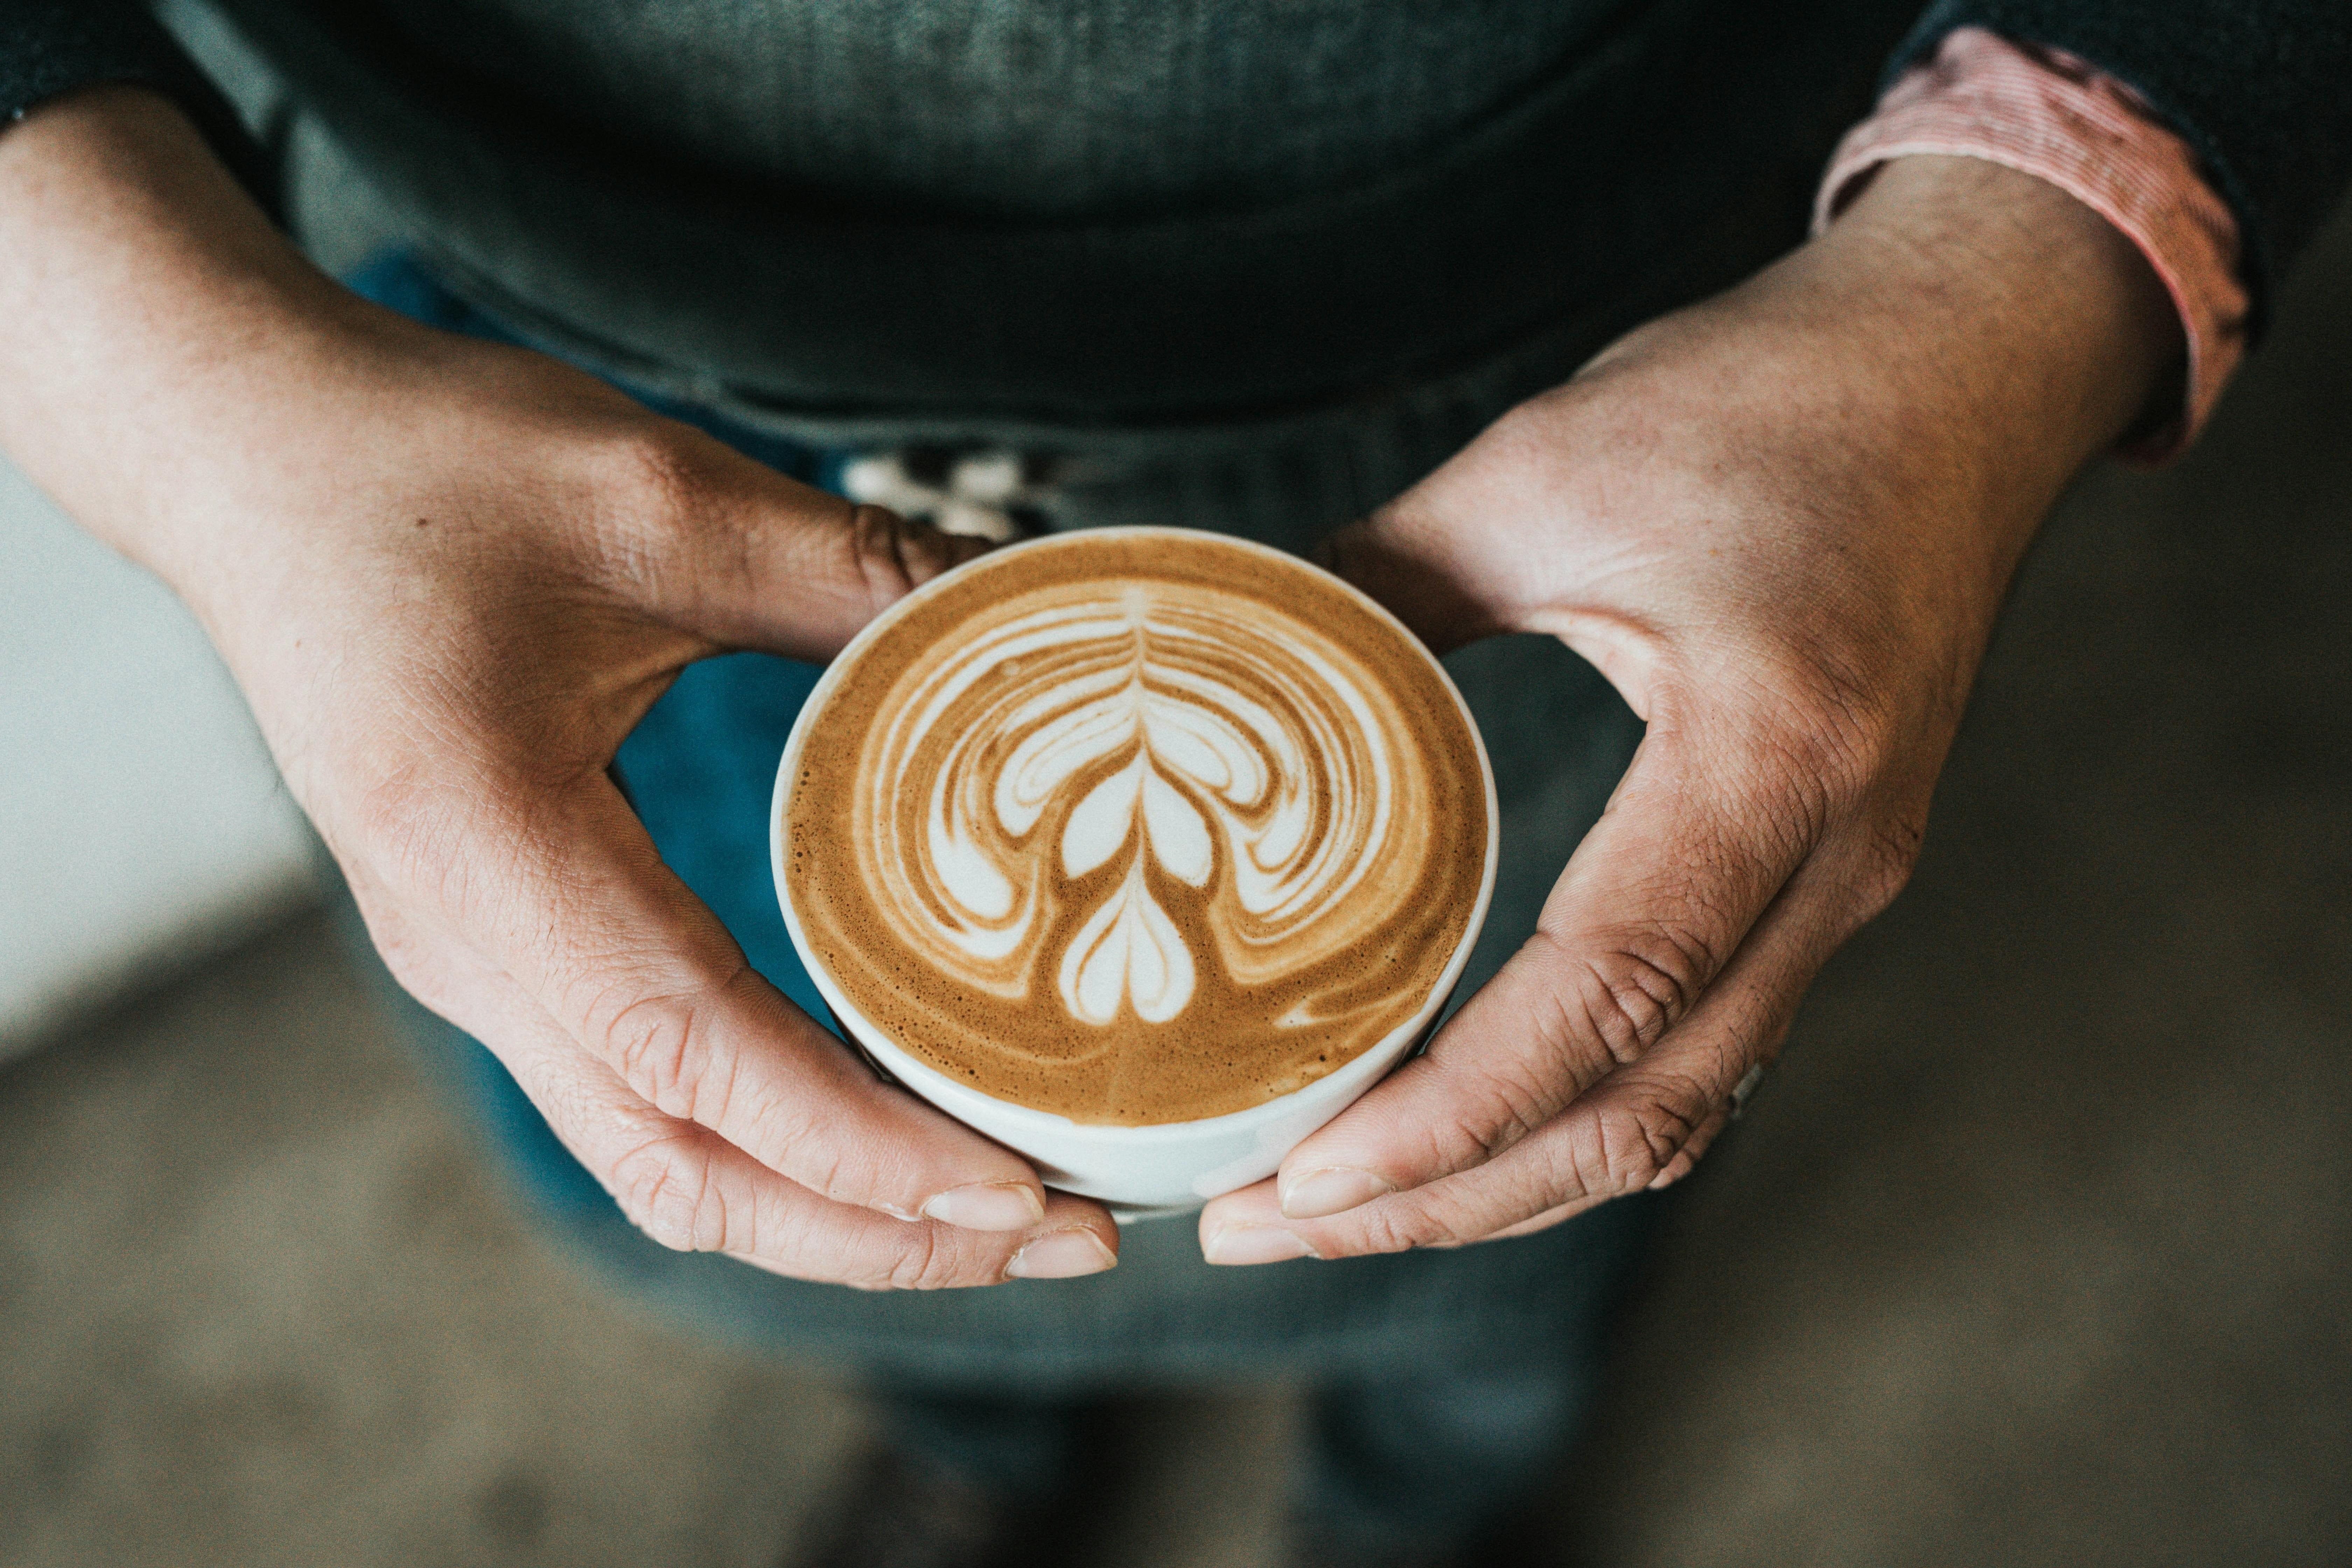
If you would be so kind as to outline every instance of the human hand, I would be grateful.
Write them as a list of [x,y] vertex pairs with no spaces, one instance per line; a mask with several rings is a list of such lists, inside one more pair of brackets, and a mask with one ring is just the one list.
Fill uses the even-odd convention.
[[1441,649],[1503,630],[1555,634],[1608,677],[1649,727],[1628,774],[1549,897],[1537,933],[1413,1060],[1289,1154],[1276,1177],[1210,1204],[1200,1224],[1210,1261],[1241,1263],[1388,1251],[1520,1235],[1688,1172],[1725,1123],[1734,1086],[1777,1053],[1802,993],[1827,957],[1902,887],[1918,850],[1930,797],[2009,579],[2040,519],[2074,470],[2146,408],[2179,348],[2179,328],[2156,277],[2126,239],[2072,198],[2029,177],[1972,160],[1915,157],[1892,164],[1828,234],[1733,292],[1635,331],[1562,387],[1516,409],[1424,482],[1332,541],[1332,562]]
[[801,486],[543,356],[435,332],[359,302],[306,268],[227,183],[173,111],[135,91],[68,99],[0,137],[0,437],[69,510],[169,581],[196,610],[241,684],[289,784],[345,871],[376,942],[404,986],[496,1051],[568,1145],[645,1231],[670,1247],[722,1251],[781,1273],[870,1287],[970,1285],[1109,1268],[1118,1238],[1099,1205],[1045,1191],[1024,1161],[877,1079],[747,965],[736,942],[663,864],[606,772],[618,744],[687,662],[730,647],[824,659],[895,597],[967,554],[970,546]]

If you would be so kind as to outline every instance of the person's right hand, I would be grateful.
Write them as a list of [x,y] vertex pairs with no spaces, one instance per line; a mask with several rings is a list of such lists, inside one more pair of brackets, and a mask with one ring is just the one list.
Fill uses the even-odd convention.
[[736,942],[665,866],[606,773],[617,745],[687,662],[731,647],[823,659],[894,598],[961,557],[957,542],[799,485],[541,355],[441,334],[362,304],[307,268],[233,187],[173,110],[138,91],[106,89],[53,103],[0,138],[0,441],[84,523],[159,573],[194,606],[241,684],[289,784],[338,859],[393,973],[424,1003],[495,1050],[566,1143],[644,1230],[668,1247],[721,1251],[784,1274],[876,1288],[966,1285],[1092,1272],[1115,1262],[1117,1230],[1098,1205],[1045,1190],[1023,1160],[884,1083],[748,966]]

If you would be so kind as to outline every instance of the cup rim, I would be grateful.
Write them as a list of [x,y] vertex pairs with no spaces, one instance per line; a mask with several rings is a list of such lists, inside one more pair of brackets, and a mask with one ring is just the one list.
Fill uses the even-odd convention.
[[[1207,531],[1160,525],[1111,525],[1040,535],[991,550],[924,583],[877,615],[831,659],[797,713],[779,761],[770,803],[769,832],[772,880],[795,954],[855,1047],[924,1100],[940,1104],[932,1089],[983,1100],[1012,1135],[1109,1137],[1138,1144],[1187,1142],[1207,1135],[1244,1133],[1294,1109],[1302,1097],[1427,1032],[1454,994],[1484,926],[1498,876],[1499,812],[1492,764],[1475,715],[1435,653],[1395,615],[1357,586],[1308,559],[1259,542]],[[1206,1118],[1140,1124],[1084,1122],[990,1093],[949,1076],[896,1042],[856,1008],[814,954],[793,905],[784,863],[783,821],[797,760],[834,690],[868,648],[924,600],[968,571],[1028,551],[1109,537],[1211,540],[1319,575],[1389,627],[1433,670],[1464,721],[1477,762],[1486,808],[1486,839],[1479,889],[1462,937],[1423,1005],[1408,1021],[1332,1072],[1256,1106]]]

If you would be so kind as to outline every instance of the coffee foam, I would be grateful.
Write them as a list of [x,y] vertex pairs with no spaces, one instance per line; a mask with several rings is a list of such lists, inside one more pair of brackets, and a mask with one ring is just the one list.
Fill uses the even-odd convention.
[[1086,1121],[1143,1123],[1190,1120],[1257,1105],[1337,1068],[1419,1014],[1460,943],[1482,886],[1488,831],[1485,778],[1475,735],[1442,675],[1397,626],[1337,582],[1297,562],[1210,536],[1155,531],[1066,537],[975,562],[901,605],[836,675],[803,746],[784,810],[788,892],[810,949],[856,1008],[901,1047],[989,1094]]

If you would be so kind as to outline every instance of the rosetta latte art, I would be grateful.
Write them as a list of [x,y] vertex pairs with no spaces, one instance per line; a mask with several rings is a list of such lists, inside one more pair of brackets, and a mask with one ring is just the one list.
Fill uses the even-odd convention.
[[[1278,972],[1309,930],[1320,947],[1365,913],[1348,903],[1387,846],[1395,810],[1398,746],[1363,676],[1341,650],[1300,635],[1270,636],[1263,606],[1192,590],[1182,597],[1129,584],[1108,598],[1069,597],[1000,624],[916,672],[861,779],[872,824],[873,888],[894,906],[896,929],[979,986],[1013,998],[1034,983],[1064,889],[1100,883],[1051,966],[1051,984],[1071,1020],[1103,1026],[1126,1008],[1149,1024],[1171,1022],[1192,1001],[1202,963],[1216,963],[1243,985]],[[1178,922],[1162,901],[1171,885],[1198,893],[1211,918]],[[1214,951],[1195,954],[1185,925],[1202,933]]]
[[1138,1123],[1190,1120],[1248,1108],[1335,1070],[1425,1015],[1476,915],[1492,838],[1478,741],[1438,667],[1402,630],[1333,578],[1275,552],[1177,531],[1115,531],[1020,545],[953,572],[897,608],[836,668],[796,743],[782,827],[788,898],[804,950],[856,1015],[896,1047],[988,1094],[1083,1121]]

